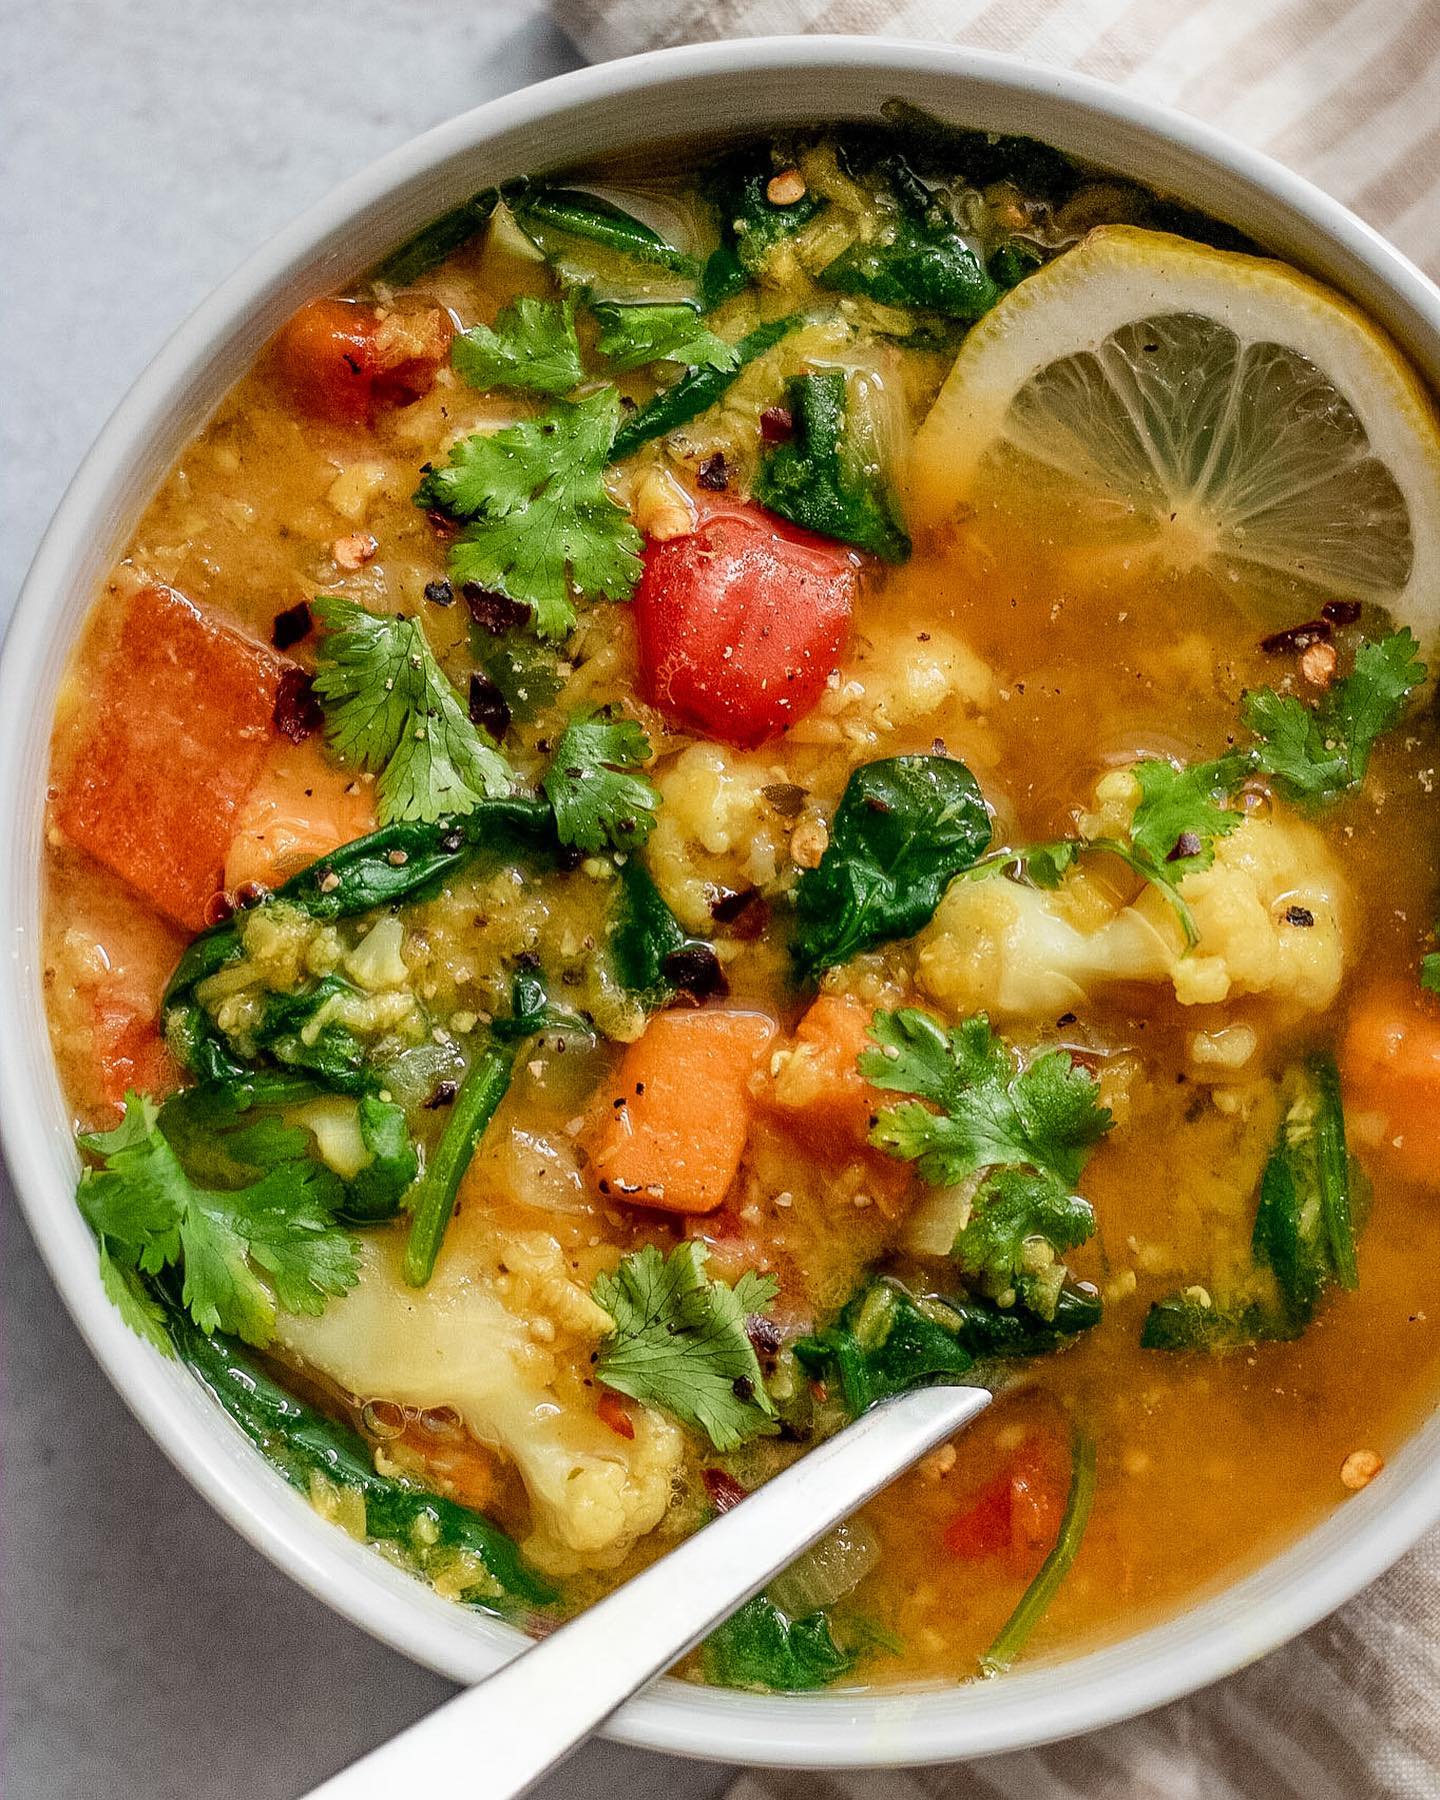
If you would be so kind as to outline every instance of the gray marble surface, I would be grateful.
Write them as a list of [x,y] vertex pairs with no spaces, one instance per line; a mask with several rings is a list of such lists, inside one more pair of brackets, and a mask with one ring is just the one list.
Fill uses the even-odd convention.
[[[417,131],[488,97],[571,66],[575,55],[534,0],[252,0],[234,6],[186,5],[177,0],[0,0],[0,265],[4,310],[0,325],[0,609],[6,618],[37,538],[84,450],[123,391],[186,313],[263,238],[343,177]],[[288,1800],[446,1697],[448,1685],[374,1643],[295,1588],[217,1519],[178,1477],[114,1396],[57,1302],[8,1190],[0,1198],[0,1328],[3,1332],[3,1676],[7,1800]],[[548,1800],[614,1795],[708,1800],[724,1786],[726,1771],[597,1744],[544,1788]]]

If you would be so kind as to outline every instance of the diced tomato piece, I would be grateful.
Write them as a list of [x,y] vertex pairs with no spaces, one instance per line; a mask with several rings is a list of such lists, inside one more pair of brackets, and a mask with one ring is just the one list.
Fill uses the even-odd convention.
[[1367,1144],[1373,1134],[1375,1150],[1396,1172],[1429,1186],[1440,1187],[1440,1006],[1417,987],[1384,986],[1363,996],[1351,1016],[1340,1055],[1345,1104],[1356,1143]]
[[1068,1467],[1057,1443],[1037,1433],[1027,1438],[999,1473],[981,1487],[967,1506],[946,1525],[941,1540],[948,1553],[963,1560],[981,1560],[1004,1555],[1018,1573],[1031,1573],[1052,1549],[1061,1528],[1069,1480]]
[[159,586],[139,590],[128,603],[118,641],[98,675],[81,740],[54,797],[54,820],[70,841],[128,882],[166,915],[192,931],[205,925],[207,903],[219,885],[240,808],[249,795],[273,736],[272,716],[282,661],[266,648],[207,618],[181,594]]
[[358,426],[370,422],[377,410],[409,404],[429,391],[448,354],[454,328],[448,313],[437,305],[421,305],[385,310],[359,302],[327,297],[307,302],[283,327],[275,343],[280,372],[300,405],[313,416]]
[[756,508],[712,511],[691,534],[649,544],[634,604],[646,696],[673,722],[698,734],[741,747],[754,747],[784,732],[816,704],[844,649],[854,603],[857,566],[850,555],[835,545],[785,526]]
[[635,1427],[621,1396],[610,1389],[603,1389],[597,1404],[597,1413],[600,1420],[619,1436],[632,1441],[635,1436]]
[[376,828],[373,784],[331,762],[317,737],[297,744],[277,734],[265,758],[252,791],[236,819],[235,833],[224,860],[224,886],[231,891],[252,883],[272,889],[315,860]]
[[610,1199],[671,1212],[706,1215],[721,1207],[738,1170],[749,1128],[751,1074],[775,1033],[773,1020],[753,1012],[713,1009],[657,1014],[625,1054],[612,1088],[607,1091],[591,1158],[600,1193]]

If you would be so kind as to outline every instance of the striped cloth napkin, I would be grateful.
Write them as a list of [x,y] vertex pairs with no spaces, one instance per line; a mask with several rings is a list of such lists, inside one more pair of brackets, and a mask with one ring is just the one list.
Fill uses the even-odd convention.
[[[551,0],[558,19],[593,61],[705,38],[811,31],[874,33],[952,41],[1073,68],[1193,112],[1290,165],[1351,206],[1433,275],[1440,275],[1440,0]],[[1203,1693],[1133,1722],[1039,1751],[916,1772],[746,1775],[728,1793],[732,1800],[1440,1800],[1440,1536],[1437,1531],[1360,1598],[1297,1641]]]

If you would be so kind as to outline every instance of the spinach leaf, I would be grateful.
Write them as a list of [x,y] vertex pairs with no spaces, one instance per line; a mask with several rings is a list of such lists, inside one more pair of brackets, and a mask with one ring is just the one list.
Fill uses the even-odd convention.
[[1005,1309],[967,1295],[954,1298],[918,1297],[893,1278],[881,1277],[856,1292],[831,1326],[794,1344],[794,1356],[808,1375],[838,1387],[850,1415],[857,1416],[886,1397],[936,1382],[972,1380],[980,1360],[1050,1354],[1100,1322],[1101,1301],[1093,1288],[1071,1284],[1062,1289],[1052,1319],[1043,1321],[1023,1306]]
[[474,1559],[478,1578],[462,1597],[466,1604],[488,1612],[513,1613],[519,1608],[547,1605],[558,1597],[553,1587],[524,1560],[514,1542],[488,1518],[407,1478],[381,1476],[375,1470],[369,1448],[357,1433],[288,1394],[228,1338],[203,1334],[165,1294],[162,1298],[168,1330],[178,1355],[265,1458],[292,1486],[308,1496],[317,1477],[361,1497],[366,1540],[386,1544],[421,1574],[453,1569],[457,1553]]
[[[479,853],[555,852],[553,811],[544,800],[521,798],[482,800],[472,812],[456,820],[398,821],[346,844],[303,869],[277,889],[273,897],[299,906],[309,917],[330,921],[430,896]],[[172,1009],[183,1006],[197,984],[243,954],[238,920],[233,918],[201,933],[187,948],[169,982],[164,999],[167,1018]],[[192,1021],[184,1023],[182,1042],[198,1055],[206,1054]]]
[[794,1620],[763,1593],[752,1598],[706,1639],[701,1653],[706,1679],[717,1686],[792,1693],[824,1687],[846,1674],[856,1661],[855,1653],[841,1648],[835,1641],[827,1613],[823,1609]]
[[863,765],[851,774],[832,824],[829,844],[817,868],[803,872],[795,888],[796,921],[794,956],[799,973],[807,980],[882,942],[912,935],[928,923],[949,881],[983,854],[990,840],[991,819],[977,783],[962,761],[932,754],[883,759]]
[[404,1111],[399,1105],[369,1094],[362,1096],[358,1105],[359,1126],[362,1141],[373,1160],[348,1181],[341,1215],[357,1222],[370,1223],[393,1218],[399,1210],[402,1199],[419,1173],[419,1158],[409,1132]]
[[365,1046],[355,1032],[333,1021],[323,1024],[317,1032],[307,1031],[323,1008],[346,996],[360,997],[360,991],[339,976],[329,974],[302,991],[270,994],[255,1033],[255,1045],[287,1068],[307,1071],[331,1091],[358,1095],[368,1092],[377,1082],[367,1069]]
[[823,210],[825,202],[808,192],[790,205],[777,206],[768,199],[767,187],[776,170],[768,154],[757,160],[752,152],[724,161],[707,186],[719,216],[720,243],[703,268],[700,292],[702,306],[708,312],[743,290],[750,282],[763,276],[770,257],[778,245],[804,228]]
[[851,245],[819,274],[820,285],[836,291],[861,294],[887,305],[933,311],[947,318],[974,321],[995,304],[1002,292],[981,259],[956,228],[953,218],[899,157],[891,157],[882,166],[893,196],[893,209],[883,218],[878,232]]
[[795,431],[789,440],[776,445],[763,460],[754,479],[754,498],[773,512],[808,530],[851,544],[892,563],[906,560],[911,544],[876,461],[852,415],[847,378],[842,370],[831,371],[794,376],[788,384],[788,401]]
[[663,1006],[680,991],[698,1000],[727,990],[714,947],[705,940],[689,936],[676,919],[640,858],[632,853],[621,867],[618,902],[609,929],[610,950],[616,976],[621,985],[652,1008]]

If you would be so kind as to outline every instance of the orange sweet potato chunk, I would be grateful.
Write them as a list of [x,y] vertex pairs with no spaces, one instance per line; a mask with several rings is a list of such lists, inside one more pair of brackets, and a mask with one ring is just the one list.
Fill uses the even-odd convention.
[[180,593],[154,585],[138,591],[129,602],[118,639],[87,701],[82,741],[54,801],[53,818],[70,841],[120,876],[169,917],[192,931],[204,926],[206,904],[222,883],[223,867],[238,819],[274,735],[273,710],[282,663],[270,650],[207,618]]
[[750,1077],[775,1034],[774,1022],[764,1015],[733,1010],[709,1010],[655,1014],[641,1037],[625,1052],[591,1148],[599,1192],[610,1198],[674,1213],[706,1214],[721,1206],[738,1170],[750,1126]]
[[273,889],[317,859],[377,828],[373,781],[330,762],[317,735],[297,743],[277,734],[265,757],[253,787],[236,816],[235,833],[225,858],[224,885],[229,891],[251,882]]

